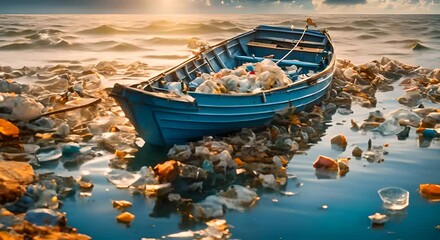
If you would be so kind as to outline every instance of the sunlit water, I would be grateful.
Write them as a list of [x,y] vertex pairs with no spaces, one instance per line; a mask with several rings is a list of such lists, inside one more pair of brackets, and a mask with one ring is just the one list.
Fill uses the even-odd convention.
[[[277,193],[267,192],[260,194],[261,199],[256,207],[246,212],[228,212],[225,217],[228,223],[234,226],[231,230],[233,238],[246,239],[440,239],[440,231],[433,227],[440,224],[440,203],[431,203],[421,197],[417,191],[418,185],[422,183],[440,183],[440,144],[438,140],[432,141],[428,147],[420,147],[417,135],[413,130],[407,140],[400,141],[394,136],[384,137],[376,133],[353,132],[350,128],[350,119],[362,120],[368,118],[368,112],[378,109],[386,113],[397,108],[405,108],[394,99],[404,94],[397,84],[395,92],[379,93],[377,109],[367,109],[353,105],[354,114],[346,116],[335,114],[321,142],[315,145],[304,155],[295,155],[287,168],[288,172],[297,176],[296,180],[289,180],[286,190],[298,193],[293,196],[282,196]],[[294,25],[300,28],[304,26],[305,16],[273,15],[52,15],[2,15],[0,19],[0,64],[16,67],[64,63],[95,64],[102,60],[115,60],[127,63],[142,61],[151,66],[151,74],[181,61],[192,54],[185,47],[187,38],[198,37],[212,44],[253,28],[259,24]],[[54,171],[59,174],[78,176],[82,170],[90,171],[95,185],[92,197],[86,198],[75,196],[65,200],[61,210],[67,212],[69,224],[96,239],[139,239],[143,237],[156,238],[183,230],[204,228],[203,224],[191,227],[180,225],[180,216],[169,208],[156,203],[155,199],[133,194],[128,190],[118,190],[106,180],[105,173],[108,169],[109,154],[87,162],[76,169],[67,169],[61,164],[44,166],[43,171]],[[358,64],[387,56],[405,63],[433,68],[439,68],[440,44],[440,15],[321,15],[312,17],[319,27],[328,29],[334,42],[338,58],[346,58]],[[374,145],[390,144],[383,163],[370,163],[363,159],[352,159],[349,164],[350,172],[344,177],[337,179],[317,179],[312,164],[318,155],[326,155],[333,158],[350,156],[354,144],[366,150],[368,139],[372,139]],[[377,212],[385,212],[376,190],[391,186],[399,187],[410,191],[409,207],[405,210],[394,213],[384,228],[372,229],[368,216]],[[153,165],[157,162],[165,159],[166,150],[161,151],[146,145],[138,154],[130,169],[137,170],[144,165]],[[133,201],[133,206],[129,211],[135,214],[136,218],[129,227],[117,223],[114,218],[119,212],[112,207],[111,199],[123,199]],[[329,143],[332,136],[342,133],[346,135],[349,143],[346,152],[332,150]],[[110,86],[121,79],[109,79],[106,84]],[[329,205],[327,210],[319,209],[323,205]],[[428,106],[437,106],[425,101]]]

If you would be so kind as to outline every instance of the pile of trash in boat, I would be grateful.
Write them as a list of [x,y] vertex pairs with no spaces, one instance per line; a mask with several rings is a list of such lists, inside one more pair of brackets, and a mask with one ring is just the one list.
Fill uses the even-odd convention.
[[[192,81],[188,83],[188,89],[195,92],[215,94],[234,93],[254,93],[285,86],[296,80],[300,80],[308,77],[314,74],[314,72],[310,70],[307,74],[299,74],[302,70],[294,65],[288,67],[284,70],[271,60],[269,59],[264,59],[263,61],[255,63],[246,63],[233,70],[231,69],[221,69],[219,72],[203,73]],[[171,83],[166,83],[165,88],[179,95],[182,95],[182,87],[180,82],[173,82]]]

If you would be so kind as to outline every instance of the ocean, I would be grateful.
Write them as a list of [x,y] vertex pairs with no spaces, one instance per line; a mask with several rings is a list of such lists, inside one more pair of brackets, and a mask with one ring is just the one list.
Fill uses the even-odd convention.
[[[378,103],[375,109],[362,108],[358,105],[353,106],[354,113],[349,115],[335,114],[322,140],[314,145],[303,155],[295,155],[287,168],[287,172],[296,176],[296,180],[289,180],[285,191],[295,192],[295,196],[283,196],[276,192],[263,192],[257,207],[244,212],[229,211],[225,217],[231,228],[232,238],[237,239],[440,239],[440,231],[433,228],[440,223],[440,203],[429,202],[420,196],[417,190],[420,183],[440,183],[440,142],[436,138],[428,146],[420,144],[414,130],[406,141],[398,141],[395,136],[384,136],[371,132],[360,133],[350,130],[350,119],[366,119],[370,111],[379,110],[385,113],[398,108],[408,108],[396,102],[396,97],[404,95],[403,89],[396,82],[394,91],[377,94]],[[139,61],[148,65],[146,75],[133,77],[119,75],[105,80],[104,86],[111,87],[115,82],[128,84],[146,79],[161,71],[182,61],[193,54],[186,46],[188,38],[196,37],[206,41],[212,45],[262,24],[304,27],[306,15],[213,15],[0,15],[0,66],[23,67],[35,67],[60,64],[85,66],[103,61],[113,61],[128,64]],[[93,197],[85,198],[74,196],[65,200],[60,210],[67,213],[68,224],[95,239],[128,239],[157,238],[173,233],[204,228],[203,224],[187,226],[180,223],[179,214],[162,206],[155,199],[133,194],[128,190],[118,190],[106,180],[105,174],[109,169],[109,154],[91,160],[76,168],[67,168],[61,164],[46,165],[41,171],[52,171],[62,175],[78,177],[82,171],[89,171],[94,178]],[[407,64],[440,69],[440,15],[316,15],[310,17],[322,28],[327,29],[335,45],[335,53],[338,59],[346,59],[356,64],[360,64],[388,57]],[[390,144],[384,163],[370,163],[363,159],[353,159],[350,163],[350,171],[345,177],[337,179],[318,179],[311,165],[318,155],[326,155],[334,157],[346,157],[351,155],[351,147],[357,145],[366,148],[368,139],[372,139],[376,145]],[[383,211],[377,190],[389,186],[402,187],[410,192],[410,204],[407,210],[389,213],[392,219],[381,228],[372,228],[368,216]],[[110,205],[112,200],[126,199],[134,202],[130,211],[136,215],[135,221],[129,226],[116,223],[114,217],[119,213]],[[166,150],[153,148],[147,145],[137,155],[132,170],[165,159]],[[330,140],[333,136],[342,133],[349,139],[349,151],[336,152],[330,148]],[[15,79],[20,82],[32,84],[33,76]],[[425,106],[440,107],[425,99]],[[320,209],[321,205],[329,205],[327,210]]]

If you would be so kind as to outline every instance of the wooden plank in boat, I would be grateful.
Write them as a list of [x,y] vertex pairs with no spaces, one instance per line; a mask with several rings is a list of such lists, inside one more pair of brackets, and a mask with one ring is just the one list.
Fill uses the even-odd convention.
[[[247,45],[249,46],[256,47],[262,47],[271,49],[282,50],[291,50],[291,48],[289,48],[277,47],[277,44],[273,44],[257,42],[250,41]],[[322,53],[323,51],[323,49],[316,48],[302,47],[298,46],[293,50],[296,51],[303,52],[318,53]]]
[[[299,41],[297,40],[293,40],[285,38],[267,37],[263,37],[259,38],[256,38],[256,39],[264,41],[264,40],[269,41],[283,42],[286,43],[295,44]],[[324,46],[323,42],[309,41],[301,40],[300,44],[314,45],[319,47],[323,47]]]

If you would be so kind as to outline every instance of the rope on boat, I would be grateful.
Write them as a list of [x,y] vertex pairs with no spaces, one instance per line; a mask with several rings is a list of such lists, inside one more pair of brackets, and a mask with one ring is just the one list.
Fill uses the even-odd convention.
[[306,25],[302,34],[298,41],[295,45],[289,52],[276,62],[277,65],[281,62],[289,55],[290,55],[299,44],[302,40],[303,36],[304,37],[306,30],[307,32],[308,26],[309,25]]

